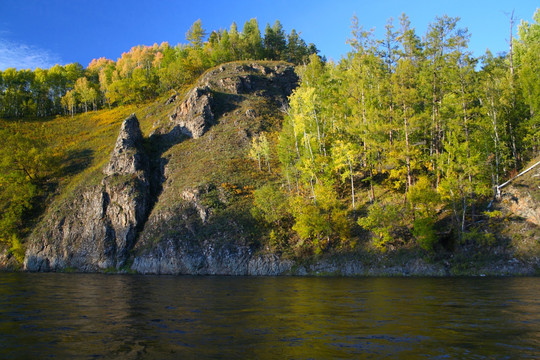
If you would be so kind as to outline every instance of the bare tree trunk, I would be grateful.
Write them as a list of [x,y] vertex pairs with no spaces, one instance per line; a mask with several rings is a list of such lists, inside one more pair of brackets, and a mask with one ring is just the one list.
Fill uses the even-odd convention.
[[353,210],[355,210],[355,198],[354,183],[352,167],[352,164],[349,157],[347,157],[349,168],[350,173],[351,191],[352,202]]

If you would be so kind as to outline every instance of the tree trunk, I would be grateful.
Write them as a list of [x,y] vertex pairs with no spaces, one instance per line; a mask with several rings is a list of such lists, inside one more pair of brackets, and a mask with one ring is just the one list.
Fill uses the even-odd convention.
[[354,183],[352,165],[349,157],[347,157],[349,167],[350,175],[351,189],[352,205],[354,211],[355,209],[355,198]]

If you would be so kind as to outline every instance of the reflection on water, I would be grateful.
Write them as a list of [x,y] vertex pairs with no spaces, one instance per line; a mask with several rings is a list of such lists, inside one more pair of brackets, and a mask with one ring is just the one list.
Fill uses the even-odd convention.
[[312,278],[280,277],[276,278],[139,276],[117,275],[0,273],[0,358],[171,358],[257,358],[304,359],[353,358],[448,359],[461,358],[496,359],[535,358],[540,347],[540,278]]

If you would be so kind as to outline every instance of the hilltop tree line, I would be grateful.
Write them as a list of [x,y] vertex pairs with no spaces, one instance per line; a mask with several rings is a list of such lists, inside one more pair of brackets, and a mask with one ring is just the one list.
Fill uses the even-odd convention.
[[[436,18],[422,38],[417,34],[404,14],[397,25],[390,19],[383,39],[376,39],[372,30],[365,30],[353,18],[351,52],[337,64],[323,62],[313,55],[309,64],[298,68],[301,84],[290,97],[290,104],[274,153],[281,165],[282,185],[267,185],[255,192],[255,213],[271,227],[270,237],[277,249],[320,252],[332,248],[353,247],[351,232],[363,229],[370,232],[373,246],[381,250],[413,243],[430,252],[441,246],[440,239],[449,236],[455,244],[489,244],[495,240],[493,233],[477,230],[476,222],[487,217],[486,208],[503,179],[513,174],[538,152],[540,135],[540,12],[536,12],[534,24],[523,22],[519,27],[519,38],[512,41],[510,51],[503,55],[486,54],[477,59],[468,51],[469,33],[459,26],[459,19],[446,16]],[[252,153],[257,153],[259,142],[254,140]]]
[[207,69],[224,62],[239,60],[282,60],[297,64],[303,63],[310,55],[319,52],[313,44],[307,45],[294,29],[287,34],[278,20],[273,26],[267,25],[263,35],[255,18],[245,22],[244,28],[240,32],[234,22],[229,29],[213,31],[208,35],[200,20],[195,22],[186,34],[187,44],[180,44],[174,47],[165,42],[160,45],[134,47],[115,61],[103,58],[95,59],[85,69],[81,64],[56,65],[48,69],[22,70],[10,68],[0,72],[0,118],[31,116],[42,117],[60,114],[73,114],[120,104],[146,101],[159,95],[192,83]]

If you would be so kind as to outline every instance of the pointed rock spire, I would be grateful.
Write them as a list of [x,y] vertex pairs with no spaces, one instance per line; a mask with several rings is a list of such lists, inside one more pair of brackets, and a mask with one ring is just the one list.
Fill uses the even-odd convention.
[[132,113],[123,123],[109,162],[104,171],[105,175],[122,174],[134,174],[139,171],[146,171],[147,167],[147,159],[142,148],[142,144],[143,138],[137,117]]

